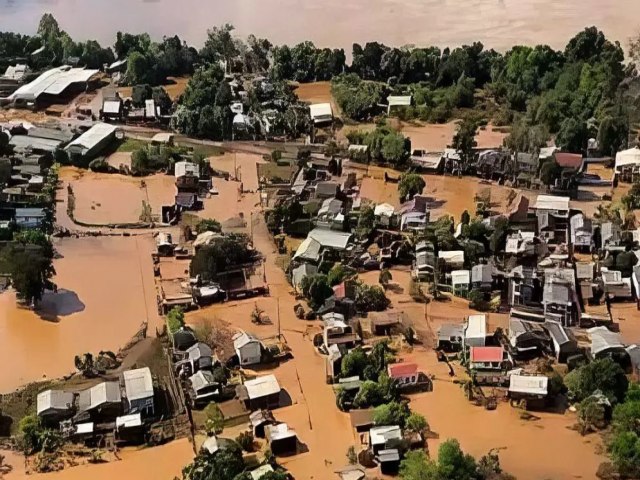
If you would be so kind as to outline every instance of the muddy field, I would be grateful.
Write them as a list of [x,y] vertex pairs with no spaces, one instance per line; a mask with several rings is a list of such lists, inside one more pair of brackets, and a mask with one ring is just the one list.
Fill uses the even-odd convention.
[[143,202],[149,203],[153,214],[160,215],[162,205],[171,205],[175,201],[175,177],[161,174],[145,177],[132,177],[116,174],[97,173],[63,166],[60,170],[60,178],[66,187],[69,183],[73,189],[75,197],[75,218],[79,221],[91,224],[100,224],[138,222],[143,209]]
[[[168,77],[166,82],[162,86],[166,91],[169,96],[173,101],[177,100],[184,91],[189,80],[189,77]],[[126,98],[131,97],[133,88],[131,87],[121,87],[116,90],[122,98]]]
[[183,466],[190,462],[193,457],[192,447],[187,439],[180,439],[161,446],[150,448],[127,448],[119,452],[120,460],[116,460],[106,463],[80,466],[53,473],[39,474],[26,474],[21,456],[11,453],[2,453],[7,455],[6,462],[13,467],[13,471],[5,478],[9,480],[40,479],[53,480],[85,480],[89,478],[93,480],[104,480],[137,478],[141,480],[152,479],[170,480],[177,476],[179,477]]
[[46,292],[38,312],[19,308],[11,291],[0,294],[0,364],[13,366],[5,369],[0,377],[0,392],[8,392],[25,383],[48,378],[56,378],[74,371],[74,356],[86,352],[96,353],[102,350],[118,350],[136,333],[144,321],[148,320],[151,334],[158,325],[150,251],[154,248],[153,239],[149,236],[131,238],[74,238],[57,240],[55,247],[60,256],[54,263],[57,274],[54,280],[58,286],[58,293]]
[[[491,193],[492,210],[499,212],[505,212],[514,205],[508,205],[507,197],[511,188],[493,184],[489,185],[480,183],[478,179],[469,177],[456,178],[451,176],[433,175],[423,175],[426,185],[423,194],[431,198],[431,212],[432,218],[437,218],[445,214],[452,215],[457,223],[463,211],[467,210],[473,216],[476,206],[474,196],[485,189],[490,189]],[[369,177],[363,178],[361,192],[362,197],[376,203],[388,203],[397,207],[400,203],[397,188],[397,183],[384,182],[384,175],[385,169],[377,167],[369,167]],[[517,190],[534,201],[538,192],[523,192]],[[391,175],[397,178],[398,172],[386,170]]]

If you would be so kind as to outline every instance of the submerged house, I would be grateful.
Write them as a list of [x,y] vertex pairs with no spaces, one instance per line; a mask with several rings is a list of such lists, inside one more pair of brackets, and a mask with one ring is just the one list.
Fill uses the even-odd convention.
[[207,370],[199,370],[189,378],[189,380],[191,387],[192,398],[195,404],[208,403],[213,398],[220,394],[220,384],[216,382],[211,371]]
[[437,349],[441,349],[448,352],[460,351],[462,349],[464,333],[464,326],[461,324],[444,324],[438,329],[437,336]]
[[261,376],[254,379],[245,381],[243,385],[238,385],[236,389],[236,394],[239,400],[243,401],[247,409],[251,411],[262,409],[272,409],[280,406],[280,398],[281,388],[275,376],[272,374]]
[[48,423],[57,422],[69,418],[73,415],[74,401],[75,395],[71,392],[67,392],[59,390],[47,390],[37,395],[36,404],[36,413],[42,420]]
[[569,214],[570,208],[569,206],[570,198],[550,195],[538,195],[534,208],[538,222],[538,235],[543,238],[549,243],[555,244],[566,243],[569,238],[568,232],[569,226]]
[[370,445],[374,454],[378,454],[380,451],[385,450],[394,443],[402,440],[402,431],[399,425],[392,425],[390,426],[378,426],[371,428],[369,432]]
[[466,348],[475,347],[481,347],[485,345],[487,333],[486,315],[482,314],[469,315],[464,327],[464,344]]
[[539,322],[529,322],[513,316],[511,316],[509,322],[509,330],[508,334],[509,342],[514,351],[519,355],[538,355],[547,350],[550,345],[551,340],[548,334],[542,327]]
[[570,218],[571,230],[571,242],[576,250],[589,252],[593,247],[592,243],[593,231],[592,220],[587,218],[582,214],[577,214]]
[[233,338],[234,349],[238,358],[240,366],[252,365],[260,363],[262,359],[262,350],[263,348],[262,343],[255,335],[245,332],[235,334]]
[[548,385],[549,377],[542,375],[529,375],[513,374],[509,376],[509,384],[508,395],[513,400],[520,400],[525,402],[526,407],[536,403],[543,406],[548,394]]
[[390,378],[398,383],[399,388],[400,387],[416,385],[418,382],[418,368],[417,364],[403,362],[401,363],[389,364],[387,368],[387,372]]
[[137,413],[141,413],[144,415],[153,415],[155,412],[153,380],[150,369],[147,367],[126,371],[122,374],[125,392],[127,408],[128,414]]
[[85,412],[93,417],[97,416],[103,418],[111,417],[115,418],[122,413],[122,403],[120,386],[119,382],[103,382],[89,389],[80,392],[78,402],[78,409],[81,414]]
[[509,359],[503,347],[489,346],[470,347],[469,364],[469,368],[473,370],[492,370],[496,371],[505,370],[505,361]]
[[543,326],[550,336],[556,358],[559,363],[566,363],[566,361],[569,356],[578,352],[578,343],[572,331],[562,326],[559,322],[549,321],[545,321]]
[[269,447],[274,455],[280,455],[295,454],[297,450],[298,441],[296,433],[285,423],[280,423],[278,424],[265,426],[265,436],[269,444]]
[[94,158],[100,153],[108,147],[115,138],[117,129],[115,126],[104,123],[97,123],[87,131],[77,138],[68,144],[65,149],[71,158],[76,157],[87,160]]

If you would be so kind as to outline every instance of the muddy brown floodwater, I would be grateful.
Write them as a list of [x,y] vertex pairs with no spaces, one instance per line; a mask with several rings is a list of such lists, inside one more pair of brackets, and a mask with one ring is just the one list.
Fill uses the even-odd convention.
[[74,371],[74,356],[86,352],[96,353],[101,350],[118,350],[137,332],[143,322],[149,318],[149,332],[153,333],[158,325],[152,265],[150,254],[154,247],[153,239],[149,235],[138,237],[96,237],[58,239],[54,244],[60,257],[54,261],[57,274],[54,280],[58,287],[58,293],[46,292],[38,312],[19,308],[11,291],[0,294],[0,365],[4,365],[0,379],[0,392],[8,392],[28,382],[59,377]]

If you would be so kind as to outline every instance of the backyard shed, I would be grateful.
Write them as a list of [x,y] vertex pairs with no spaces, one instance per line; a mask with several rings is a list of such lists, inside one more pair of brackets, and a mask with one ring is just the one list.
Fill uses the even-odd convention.
[[154,393],[153,382],[151,372],[148,367],[124,371],[123,373],[123,380],[128,408],[128,414],[139,413],[151,415],[155,412],[154,405]]
[[479,346],[485,346],[487,332],[486,315],[482,314],[476,314],[468,316],[464,331],[464,342],[466,347]]
[[252,334],[244,332],[235,334],[233,338],[234,348],[240,364],[242,366],[261,363],[262,353],[262,344],[260,340]]
[[247,409],[251,410],[276,408],[279,407],[281,388],[275,376],[271,374],[269,375],[261,376],[251,380],[247,380],[244,384],[237,387],[236,392],[239,399],[244,402]]

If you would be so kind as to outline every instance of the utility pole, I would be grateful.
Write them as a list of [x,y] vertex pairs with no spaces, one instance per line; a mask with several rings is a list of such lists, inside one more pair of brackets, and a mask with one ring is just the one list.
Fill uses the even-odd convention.
[[281,335],[281,331],[280,312],[280,298],[278,295],[277,300],[277,323],[278,333],[278,337],[279,339]]

